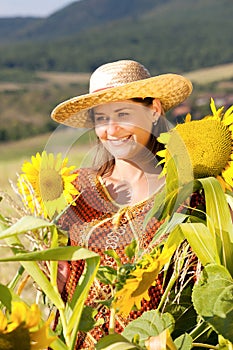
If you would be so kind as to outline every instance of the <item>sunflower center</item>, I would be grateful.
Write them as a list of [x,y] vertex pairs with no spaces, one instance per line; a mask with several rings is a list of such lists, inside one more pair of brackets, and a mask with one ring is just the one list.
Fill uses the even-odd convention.
[[[176,128],[179,138],[181,138],[183,142],[182,146],[178,147],[176,154],[181,157],[185,157],[185,152],[189,157],[192,165],[195,178],[209,176],[218,176],[231,159],[232,147],[232,140],[231,131],[220,121],[207,119],[205,120],[193,121],[189,123],[180,124]],[[170,141],[174,143],[174,136],[176,139],[177,134],[175,133]],[[183,150],[185,145],[185,151]]]
[[40,171],[39,182],[40,189],[42,201],[51,201],[59,198],[63,192],[63,183],[62,176],[54,169],[43,169]]

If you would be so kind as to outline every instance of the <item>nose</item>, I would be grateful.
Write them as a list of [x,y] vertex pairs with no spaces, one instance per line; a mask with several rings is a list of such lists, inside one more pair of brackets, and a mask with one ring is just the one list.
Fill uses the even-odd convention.
[[107,125],[107,132],[109,135],[113,135],[119,131],[120,127],[120,126],[115,120],[111,119],[110,119]]

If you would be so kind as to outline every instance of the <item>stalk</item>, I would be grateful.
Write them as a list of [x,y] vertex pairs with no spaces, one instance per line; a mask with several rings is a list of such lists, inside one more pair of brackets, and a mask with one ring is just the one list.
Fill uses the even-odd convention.
[[110,314],[109,329],[109,334],[114,334],[115,332],[115,320],[116,322],[115,316],[116,312],[115,308],[110,308]]

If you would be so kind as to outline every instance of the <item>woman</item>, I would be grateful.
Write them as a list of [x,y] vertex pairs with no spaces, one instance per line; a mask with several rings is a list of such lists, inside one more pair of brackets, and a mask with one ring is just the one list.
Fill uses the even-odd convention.
[[[114,260],[103,252],[113,248],[121,258],[122,263],[127,263],[127,258],[123,249],[135,238],[141,249],[146,250],[161,223],[156,218],[152,218],[144,230],[143,223],[146,215],[153,205],[155,196],[164,184],[164,178],[160,176],[161,169],[157,164],[156,153],[162,147],[157,141],[157,136],[163,131],[167,131],[168,125],[164,113],[186,99],[192,91],[192,86],[189,80],[179,75],[173,74],[167,74],[151,77],[147,69],[139,63],[131,60],[123,60],[100,66],[92,75],[90,81],[90,93],[64,102],[57,106],[52,113],[52,118],[61,123],[78,128],[89,127],[94,128],[98,140],[99,148],[92,168],[79,169],[75,185],[81,194],[76,202],[76,206],[70,207],[60,220],[60,225],[69,232],[70,244],[83,246],[96,252],[101,255],[101,265],[114,266]],[[104,325],[95,329],[91,334],[84,334],[78,338],[77,349],[84,348],[93,348],[93,343],[108,332],[108,323],[109,319],[108,310],[103,304],[98,304],[95,300],[110,298],[109,288],[96,281],[90,292],[87,304],[98,309],[97,318],[104,317]],[[143,311],[156,308],[163,292],[162,287],[158,278],[157,285],[149,289],[150,302],[142,302],[140,310],[131,312],[128,319],[117,318],[116,331],[121,332],[127,322],[141,315]],[[64,298],[71,298],[84,267],[84,261],[71,262],[70,272],[64,286],[63,293]]]

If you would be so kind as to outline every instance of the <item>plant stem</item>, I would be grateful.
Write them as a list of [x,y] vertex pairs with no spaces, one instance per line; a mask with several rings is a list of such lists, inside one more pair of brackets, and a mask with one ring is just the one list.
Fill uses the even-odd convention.
[[18,282],[22,276],[22,275],[24,271],[25,270],[23,266],[20,266],[15,276],[12,281],[8,284],[8,288],[13,289],[15,288]]
[[115,332],[115,312],[116,314],[115,308],[110,308],[110,313],[109,328],[109,334],[114,334]]
[[197,325],[189,334],[194,340],[198,338],[203,334],[209,330],[212,327],[208,325],[204,322],[202,321],[197,324]]
[[174,271],[171,278],[170,279],[168,284],[162,296],[159,304],[157,308],[158,312],[160,310],[164,303],[168,295],[177,279],[177,273]]
[[[65,309],[59,309],[59,312],[61,320],[62,325],[63,333],[66,343],[67,346],[70,347],[70,335],[67,334],[67,324],[65,315],[64,310]],[[73,349],[68,348],[71,350]]]
[[210,349],[219,350],[219,346],[209,345],[211,344],[199,343],[192,343],[192,346],[195,347],[199,347],[206,348]]

